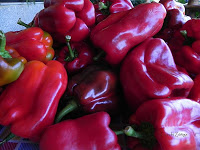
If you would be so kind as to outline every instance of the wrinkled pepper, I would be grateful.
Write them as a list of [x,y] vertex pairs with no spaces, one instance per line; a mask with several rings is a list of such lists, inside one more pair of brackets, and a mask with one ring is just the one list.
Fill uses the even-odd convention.
[[142,104],[137,110],[130,118],[130,124],[132,125],[125,128],[125,134],[131,137],[128,141],[128,147],[132,150],[146,150],[150,149],[157,150],[199,150],[200,148],[200,104],[192,100],[184,98],[175,98],[170,99],[159,99],[148,101]]
[[105,59],[109,64],[114,65],[118,65],[124,58],[130,49],[143,41],[147,38],[153,36],[161,29],[166,15],[166,11],[162,4],[156,3],[148,3],[142,4],[137,6],[130,10],[109,15],[106,19],[95,26],[91,32],[90,38],[95,47],[99,48],[102,52],[106,54]]
[[5,33],[6,37],[6,45],[12,47],[22,56],[28,61],[34,60],[38,60],[43,62],[45,63],[52,59],[54,56],[54,49],[52,48],[53,40],[50,34],[44,31],[40,28],[36,27],[31,27],[26,29],[14,32],[12,31]]
[[5,89],[0,96],[0,124],[5,126],[9,126],[11,131],[14,135],[29,139],[33,141],[39,141],[41,134],[46,127],[50,125],[54,122],[54,118],[57,110],[58,103],[67,86],[67,74],[65,69],[62,64],[54,60],[50,61],[45,65],[43,62],[34,60],[36,61],[30,61],[26,63],[24,70],[18,79],[14,82],[9,84]]
[[170,40],[169,44],[170,48],[172,51],[176,64],[186,69],[190,74],[194,74],[196,75],[200,73],[200,49],[200,27],[199,29],[200,23],[200,19],[191,19],[186,22],[180,30],[175,33],[173,38]]
[[134,7],[131,1],[129,0],[94,0],[94,1],[93,5],[94,3],[95,13],[96,23],[99,23],[100,22],[109,16],[110,14],[117,13],[128,10],[132,9]]
[[40,143],[40,150],[95,150],[119,150],[121,149],[118,143],[117,139],[117,135],[109,128],[110,120],[110,116],[105,112],[99,112],[92,114],[88,115],[72,120],[72,119],[64,121],[54,125],[48,127],[44,132],[41,138]]
[[187,97],[194,83],[192,79],[186,74],[177,70],[171,51],[166,43],[162,39],[156,38],[149,38],[131,51],[126,57],[123,62],[121,66],[120,73],[120,79],[123,89],[126,101],[130,105],[131,110],[135,111],[142,103],[151,99],[163,98],[172,97]]
[[45,8],[39,12],[36,16],[34,20],[35,21],[34,25],[39,27],[51,34],[54,40],[59,42],[61,43],[65,43],[65,37],[66,35],[70,35],[72,37],[71,41],[81,41],[88,37],[88,36],[90,32],[90,27],[94,25],[95,23],[95,12],[93,4],[88,0],[69,0],[71,1],[63,0],[57,0],[59,1],[53,0],[45,0],[44,3]]
[[100,111],[105,111],[110,113],[111,114],[116,114],[118,109],[119,101],[119,95],[117,94],[118,86],[118,79],[116,74],[112,71],[108,69],[100,67],[101,66],[91,65],[86,68],[81,72],[72,76],[69,80],[67,88],[67,93],[69,97],[73,97],[71,100],[69,99],[68,103],[58,114],[55,122],[58,122],[65,116],[69,113],[77,109],[77,108],[84,111],[84,113],[94,113]]
[[71,37],[70,36],[66,36],[66,46],[62,47],[62,48],[59,53],[57,60],[63,64],[66,69],[69,75],[70,74],[76,73],[80,71],[84,68],[86,67],[93,62],[93,51],[91,47],[86,43],[81,41],[82,42],[70,42]]
[[161,38],[166,41],[164,42],[169,42],[174,35],[175,32],[180,29],[183,25],[184,24],[190,19],[191,19],[190,17],[183,14],[183,12],[182,12],[178,9],[171,9],[167,11],[167,13],[162,29],[153,37],[160,38]]
[[6,46],[6,39],[5,35],[1,30],[0,32],[0,86],[2,86],[10,83],[18,79],[18,78],[22,72],[24,68],[24,64],[26,61],[23,57],[19,56],[19,55],[16,51],[16,50],[10,47]]

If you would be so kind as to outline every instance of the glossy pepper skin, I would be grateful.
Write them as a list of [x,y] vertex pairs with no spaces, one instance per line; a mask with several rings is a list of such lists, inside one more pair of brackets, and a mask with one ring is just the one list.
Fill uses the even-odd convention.
[[[6,46],[6,40],[5,35],[1,30],[0,32],[0,86],[6,85],[18,79],[18,78],[22,72],[24,68],[25,59],[22,57],[20,57],[18,53],[13,48]],[[24,64],[22,61],[20,60],[24,60]]]
[[0,96],[0,124],[6,126],[10,126],[11,132],[17,136],[24,137],[22,138],[27,138],[34,141],[39,141],[40,135],[46,127],[52,124],[56,113],[59,100],[66,88],[67,84],[67,76],[66,71],[62,64],[54,60],[50,61],[45,65],[44,63],[34,60],[36,61],[29,61],[25,66],[24,70],[18,79],[14,82],[8,85]]
[[52,59],[54,56],[54,51],[52,47],[53,41],[51,35],[46,32],[45,32],[40,28],[36,27],[32,27],[30,28],[24,29],[24,30],[12,32],[12,31],[5,33],[6,37],[6,45],[12,47],[22,56],[28,61],[34,60],[38,60],[43,62],[45,63]]
[[94,114],[86,115],[85,116],[72,120],[72,119],[64,121],[54,125],[48,127],[43,134],[40,141],[40,149],[43,150],[56,150],[54,149],[61,150],[120,150],[120,146],[117,142],[117,136],[109,127],[110,120],[110,116],[105,112],[99,112]]
[[187,97],[193,85],[193,80],[186,74],[177,70],[172,54],[167,44],[162,39],[156,38],[149,38],[131,51],[124,60],[121,66],[120,73],[120,79],[123,89],[126,100],[130,107],[134,111],[139,106],[146,101],[152,99],[172,97]]
[[109,16],[110,14],[117,13],[124,11],[126,11],[132,9],[134,7],[130,0],[101,0],[97,1],[95,0],[94,3],[95,13],[96,23],[99,23],[100,22]]
[[72,96],[73,98],[74,99],[68,102],[69,104],[61,110],[58,114],[56,118],[56,122],[60,121],[62,117],[69,113],[78,108],[84,112],[85,113],[93,113],[101,111],[105,111],[110,113],[111,114],[116,114],[118,109],[119,101],[119,94],[117,94],[118,84],[118,79],[116,74],[112,71],[95,65],[91,65],[86,68],[81,72],[72,76],[69,80],[67,88],[67,92],[68,96]]
[[82,42],[69,42],[70,40],[70,36],[66,36],[67,38],[66,46],[62,47],[62,48],[59,53],[57,60],[63,64],[69,74],[73,74],[79,72],[84,68],[86,67],[93,62],[93,56],[94,56],[92,48],[85,42],[81,41]]
[[88,0],[69,0],[71,1],[63,0],[57,0],[59,1],[53,0],[45,0],[44,3],[45,8],[38,13],[36,18],[35,19],[35,26],[38,26],[52,35],[54,40],[59,42],[61,43],[65,43],[65,37],[66,35],[70,35],[72,37],[71,41],[81,41],[88,37],[90,30],[89,28],[94,25],[95,21],[95,13],[93,4]]
[[191,19],[186,22],[180,30],[175,33],[174,37],[170,40],[169,44],[170,48],[172,51],[176,64],[186,69],[190,74],[194,74],[196,75],[200,73],[200,52],[200,30],[199,25],[200,27],[200,19]]
[[95,47],[99,48],[106,53],[105,59],[108,63],[112,65],[116,65],[120,63],[131,48],[132,48],[143,41],[147,38],[153,36],[161,29],[166,15],[166,11],[162,4],[156,3],[148,3],[142,4],[137,6],[130,10],[118,13],[112,14],[104,20],[95,26],[91,32],[90,38]]
[[112,111],[116,109],[119,98],[118,99],[117,93],[118,79],[116,74],[112,71],[108,69],[104,69],[100,67],[93,65],[86,68],[81,72],[80,73],[73,76],[70,80],[67,88],[68,92],[69,95],[74,96],[76,97],[80,104],[83,110],[90,113],[98,111]]
[[[199,136],[200,130],[200,104],[192,100],[184,98],[173,98],[169,99],[159,99],[148,101],[142,104],[137,110],[130,118],[130,122],[139,126],[143,123],[149,123],[150,126],[146,125],[147,129],[150,127],[153,127],[152,135],[155,141],[152,143],[146,139],[151,145],[153,150],[181,150],[185,149],[190,150],[196,150],[200,149],[200,140],[199,142],[200,134]],[[129,142],[131,150],[147,150],[150,148],[142,145],[142,141],[135,138],[131,138]],[[142,129],[141,131],[138,133],[142,134]],[[146,138],[151,138],[146,136]]]

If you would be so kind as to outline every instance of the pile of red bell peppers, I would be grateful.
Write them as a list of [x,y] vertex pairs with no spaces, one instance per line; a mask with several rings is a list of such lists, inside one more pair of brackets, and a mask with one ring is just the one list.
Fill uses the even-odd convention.
[[7,126],[10,130],[10,134],[0,142],[0,146],[16,136],[28,139],[39,144],[41,150],[148,150],[200,150],[200,19],[190,17],[186,15],[184,6],[174,0],[161,0],[160,2],[144,3],[134,6],[130,0],[44,0],[44,8],[36,14],[31,23],[27,24],[19,20],[18,24],[27,27],[19,31],[0,32],[0,125]]

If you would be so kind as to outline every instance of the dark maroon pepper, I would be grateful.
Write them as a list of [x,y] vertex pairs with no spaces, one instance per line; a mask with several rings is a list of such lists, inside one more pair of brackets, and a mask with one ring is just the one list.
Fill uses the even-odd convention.
[[101,111],[105,111],[113,114],[117,111],[119,99],[119,95],[117,95],[118,83],[118,79],[116,75],[113,71],[106,69],[100,67],[95,65],[91,65],[86,68],[81,72],[75,75],[70,79],[69,80],[67,90],[68,96],[74,97],[73,98],[73,100],[70,100],[68,105],[57,115],[55,122],[59,122],[65,115],[79,107],[81,109],[86,113],[92,113]]

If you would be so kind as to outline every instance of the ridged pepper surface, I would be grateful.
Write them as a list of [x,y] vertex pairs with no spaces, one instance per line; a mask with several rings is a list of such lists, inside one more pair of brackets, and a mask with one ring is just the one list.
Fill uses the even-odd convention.
[[58,103],[67,86],[67,76],[66,71],[62,64],[57,61],[53,60],[45,64],[39,61],[29,61],[25,66],[24,70],[18,79],[14,82],[9,84],[5,89],[0,96],[0,124],[5,126],[9,126],[12,133],[18,136],[29,139],[35,141],[39,141],[41,134],[45,128],[53,123],[54,119],[57,109]]

